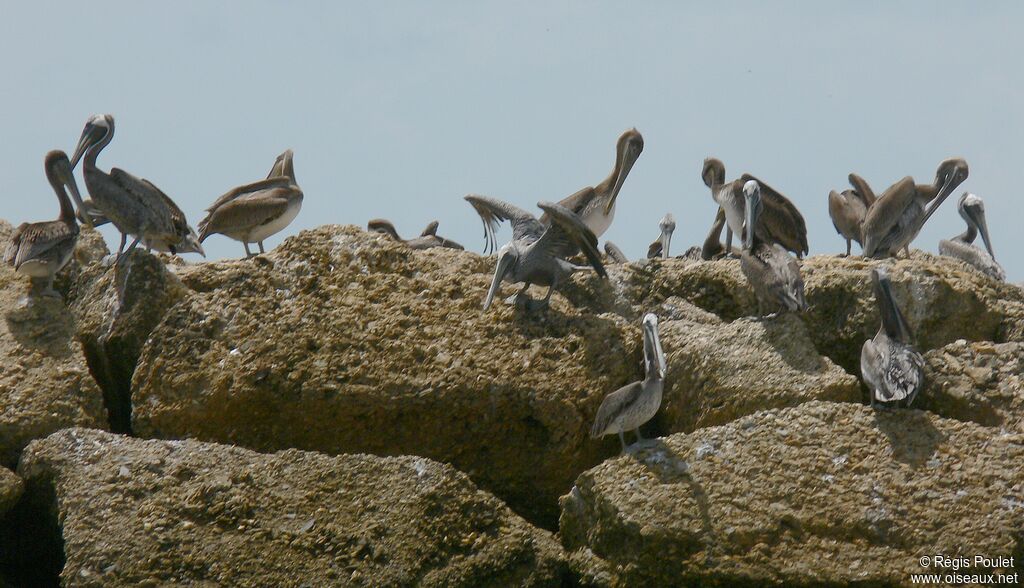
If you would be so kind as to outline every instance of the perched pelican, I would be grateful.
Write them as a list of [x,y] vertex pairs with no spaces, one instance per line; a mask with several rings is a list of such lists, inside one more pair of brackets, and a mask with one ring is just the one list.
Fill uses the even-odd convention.
[[715,220],[704,242],[701,247],[694,247],[688,250],[686,257],[705,261],[727,256],[739,257],[743,251],[734,247],[727,253],[725,248],[721,242],[721,234],[723,229],[726,225],[726,217],[723,209],[719,206]]
[[874,194],[863,180],[855,174],[850,173],[849,181],[855,187],[838,193],[834,190],[829,193],[828,201],[830,217],[836,230],[846,241],[846,256],[851,256],[852,241],[856,241],[859,245],[863,245],[862,232],[862,225],[868,210],[875,199]]
[[711,190],[713,199],[724,210],[726,223],[726,239],[725,248],[727,252],[732,250],[732,234],[741,235],[744,221],[744,185],[752,180],[760,183],[763,211],[755,230],[759,232],[761,240],[771,243],[777,243],[800,258],[809,251],[807,240],[807,231],[804,219],[793,203],[783,195],[752,175],[744,174],[738,179],[725,183],[725,166],[718,158],[708,158],[703,162],[702,179]]
[[53,288],[54,275],[68,263],[73,254],[79,231],[74,208],[65,190],[65,185],[77,201],[81,200],[67,155],[62,150],[48,152],[45,158],[45,173],[60,203],[60,214],[57,220],[32,223],[22,223],[12,234],[5,251],[3,261],[14,268],[17,272],[30,277],[34,290],[41,284],[41,295],[61,297]]
[[610,241],[605,241],[604,248],[607,258],[614,263],[630,263],[628,258],[617,245]]
[[300,212],[304,194],[296,183],[292,160],[293,154],[290,148],[278,157],[266,179],[234,188],[220,197],[207,209],[207,215],[200,223],[199,241],[202,242],[212,234],[218,233],[243,243],[247,258],[253,256],[248,243],[257,243],[261,254],[265,252],[263,241],[287,227]]
[[664,259],[670,258],[669,249],[672,235],[676,227],[676,223],[674,217],[671,213],[667,213],[659,223],[659,227],[661,234],[659,238],[650,244],[647,256],[649,258],[660,257]]
[[909,255],[909,246],[927,220],[948,196],[967,178],[969,171],[966,161],[960,158],[953,158],[942,161],[937,170],[935,179],[932,185],[917,184],[908,176],[898,181],[889,188],[870,206],[862,226],[864,256],[876,258],[895,256],[901,248]]
[[[759,314],[763,315],[765,311],[802,311],[808,307],[804,297],[804,286],[797,261],[787,253],[781,245],[765,241],[758,230],[743,230],[743,252],[740,259],[741,269],[754,290],[758,300]],[[742,186],[745,200],[745,228],[756,226],[762,210],[762,200],[759,182],[750,179]]]
[[634,430],[638,442],[643,440],[639,428],[656,414],[661,404],[666,366],[665,356],[662,350],[658,329],[658,318],[653,314],[649,313],[644,316],[642,323],[644,347],[645,376],[644,380],[631,383],[609,394],[603,401],[597,413],[590,435],[594,438],[617,433],[624,453],[626,449],[623,431]]
[[886,402],[905,400],[908,408],[924,384],[924,359],[910,344],[911,332],[893,297],[890,279],[885,268],[876,268],[871,273],[874,291],[881,317],[881,325],[874,338],[864,342],[861,355],[861,374],[869,389],[871,407],[875,406],[875,401]]
[[499,250],[495,273],[483,306],[485,312],[489,307],[502,281],[525,283],[515,297],[516,302],[523,300],[528,310],[532,307],[525,293],[531,284],[548,285],[549,289],[540,307],[547,307],[553,292],[558,285],[576,271],[585,269],[585,266],[577,266],[563,259],[581,250],[600,276],[607,277],[597,249],[597,238],[578,216],[558,204],[542,202],[537,204],[552,221],[550,225],[543,224],[528,212],[500,200],[478,195],[468,195],[464,198],[473,206],[483,221],[486,238],[491,239],[500,221],[509,220],[513,230],[513,240]]
[[[939,253],[943,255],[958,258],[998,281],[1005,281],[1005,273],[1002,267],[994,260],[994,253],[988,232],[983,200],[979,197],[966,191],[958,201],[958,212],[967,224],[967,230],[962,234],[947,240],[940,240],[939,245]],[[980,232],[986,251],[972,244]]]
[[393,239],[402,243],[412,249],[419,250],[441,247],[462,250],[463,246],[455,242],[435,235],[439,224],[436,220],[427,225],[419,237],[407,240],[400,237],[392,223],[385,219],[374,219],[369,221],[367,227],[369,231],[381,233],[389,236]]
[[[167,196],[149,181],[134,176],[118,168],[112,168],[109,174],[96,167],[97,156],[111,140],[114,133],[114,120],[112,115],[92,115],[85,125],[71,162],[73,169],[84,155],[84,179],[92,200],[92,205],[122,233],[115,264],[119,261],[143,239],[153,247],[165,246],[171,253],[177,253],[179,249],[201,251],[198,242],[194,242],[194,234],[180,210]],[[130,234],[136,237],[125,251],[126,238]],[[90,210],[83,209],[81,214],[89,216]]]

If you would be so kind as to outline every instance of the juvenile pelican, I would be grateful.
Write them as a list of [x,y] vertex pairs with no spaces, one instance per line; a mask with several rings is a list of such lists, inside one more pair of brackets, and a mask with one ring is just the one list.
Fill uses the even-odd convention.
[[808,307],[804,296],[804,285],[797,261],[779,244],[765,241],[757,230],[750,231],[749,227],[756,226],[762,210],[762,201],[759,182],[750,179],[742,186],[745,200],[745,222],[743,234],[743,252],[740,258],[741,270],[753,288],[758,299],[759,313],[763,315],[765,311],[802,311]]
[[[1005,273],[1001,265],[995,261],[987,227],[983,200],[979,197],[966,191],[960,198],[958,204],[958,212],[967,224],[967,231],[949,240],[940,240],[939,245],[939,253],[943,255],[958,258],[998,281],[1005,281]],[[986,250],[983,250],[972,243],[980,232]]]
[[870,206],[862,226],[864,256],[876,258],[895,256],[901,248],[909,255],[909,246],[928,219],[941,204],[968,176],[969,170],[966,161],[960,158],[953,158],[942,161],[937,170],[935,179],[932,185],[915,184],[912,178],[907,176],[892,185]]
[[61,297],[53,288],[54,275],[68,263],[72,256],[79,232],[74,208],[65,190],[66,185],[76,200],[80,198],[67,155],[62,151],[50,151],[45,158],[45,173],[59,201],[60,214],[57,220],[32,223],[22,223],[12,234],[5,251],[3,261],[14,268],[17,272],[30,277],[34,292],[41,284],[40,295]]
[[861,358],[861,374],[869,389],[871,407],[875,406],[875,401],[890,402],[904,400],[908,408],[924,384],[924,359],[910,344],[911,332],[894,299],[888,274],[884,268],[878,268],[871,271],[874,292],[881,316],[881,325],[874,338],[863,343]]
[[606,241],[604,245],[605,254],[609,260],[614,263],[630,263],[628,258],[617,245],[610,241]]
[[261,254],[265,252],[263,241],[287,227],[300,212],[304,194],[296,183],[292,160],[293,154],[290,148],[278,157],[266,179],[234,188],[217,199],[207,210],[207,215],[199,224],[199,241],[202,242],[212,234],[218,233],[243,243],[247,258],[253,256],[248,243],[257,243]]
[[402,243],[414,250],[421,250],[439,247],[460,250],[464,249],[460,244],[437,235],[438,221],[432,221],[424,230],[419,237],[407,240],[400,237],[392,223],[385,219],[374,219],[369,221],[367,227],[369,231],[381,233],[389,236],[393,239]]
[[661,404],[666,365],[658,330],[658,318],[653,314],[649,313],[644,316],[642,323],[644,347],[645,376],[644,380],[631,383],[609,394],[603,401],[598,411],[590,433],[591,438],[598,438],[605,435],[617,433],[624,453],[626,449],[623,431],[634,430],[638,442],[643,440],[639,428],[656,414]]
[[491,239],[500,221],[509,220],[513,230],[513,240],[499,250],[495,273],[483,306],[485,312],[489,307],[502,281],[525,283],[515,297],[516,302],[523,300],[528,310],[532,308],[531,301],[525,296],[530,284],[546,285],[550,288],[540,307],[547,307],[553,292],[559,284],[575,272],[586,268],[569,262],[564,259],[581,249],[588,261],[602,278],[607,276],[597,249],[597,239],[579,217],[558,204],[541,202],[537,205],[551,218],[551,224],[545,225],[528,212],[500,200],[478,195],[468,195],[464,198],[473,206],[483,221],[486,238]]
[[[142,240],[155,246],[165,245],[173,254],[180,247],[190,248],[189,237],[192,232],[179,208],[169,205],[170,199],[150,182],[132,175],[118,168],[112,168],[109,174],[96,167],[96,159],[104,147],[110,143],[114,133],[114,120],[112,115],[92,115],[85,125],[71,162],[73,169],[84,154],[84,178],[94,206],[121,231],[121,239],[116,260],[118,262]],[[136,237],[126,251],[125,245],[128,234]],[[83,210],[82,214],[89,215],[89,210]]]
[[661,257],[663,260],[669,258],[670,244],[672,235],[676,227],[676,223],[674,217],[671,213],[668,213],[659,221],[660,237],[650,244],[647,256],[648,258]]

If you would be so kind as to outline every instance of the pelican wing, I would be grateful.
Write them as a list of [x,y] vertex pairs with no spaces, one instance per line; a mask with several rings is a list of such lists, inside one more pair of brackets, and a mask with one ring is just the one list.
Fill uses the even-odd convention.
[[136,201],[156,218],[164,217],[170,220],[175,213],[182,216],[180,211],[170,198],[149,181],[135,176],[119,168],[112,168],[109,176],[121,189],[135,197]]
[[511,223],[513,231],[513,241],[528,237],[533,241],[537,240],[544,232],[544,226],[530,213],[504,201],[486,196],[471,194],[464,197],[473,207],[481,218],[485,231],[485,252],[492,252],[497,249],[495,233],[500,222],[507,220]]
[[643,390],[643,385],[641,381],[637,381],[622,387],[606,396],[598,410],[590,434],[591,438],[597,438],[610,432],[609,428],[632,406],[636,403]]
[[889,187],[869,208],[862,227],[862,231],[864,238],[865,256],[872,257],[880,244],[887,241],[886,237],[895,229],[897,229],[904,212],[914,199],[916,192],[916,187],[911,176],[906,176]]
[[222,205],[233,200],[270,189],[279,188],[297,187],[291,179],[285,176],[275,176],[264,180],[262,180],[234,188],[218,198],[212,205],[205,210],[208,212],[212,212]]
[[721,232],[726,223],[726,218],[724,209],[719,207],[713,224],[701,248],[701,254],[700,256],[702,260],[711,260],[717,255],[725,252],[724,247],[721,242]]
[[545,248],[552,256],[563,257],[574,255],[577,251],[581,251],[600,276],[606,278],[607,274],[603,266],[600,254],[597,248],[597,238],[578,216],[567,209],[557,204],[548,202],[539,202],[538,205],[552,221],[551,226],[546,229],[538,242],[536,246]]
[[435,220],[428,224],[421,234],[420,237],[429,236],[435,236],[439,225],[438,221]]
[[[559,201],[558,204],[568,210],[577,215],[581,214],[597,195],[596,190],[592,187],[587,186]],[[545,225],[551,224],[551,220],[549,215],[546,213],[540,217],[540,222]]]
[[856,193],[864,203],[866,207],[870,207],[877,199],[873,191],[867,182],[861,177],[853,172],[848,175],[848,181],[854,189]]
[[77,225],[67,223],[58,220],[34,223],[23,223],[13,233],[4,254],[4,262],[17,268],[26,262],[40,257],[56,247],[73,243],[79,232]]
[[894,345],[887,348],[888,353],[882,353],[885,360],[883,367],[882,380],[883,393],[887,396],[887,400],[897,400],[908,399],[908,406],[920,390],[924,382],[924,361],[921,355],[909,347],[902,345]]
[[654,258],[661,257],[662,253],[662,244],[660,240],[661,239],[657,239],[649,245],[647,254],[647,258]]
[[861,242],[861,225],[868,210],[854,190],[847,190],[840,194],[834,190],[829,193],[828,203],[829,213],[836,231],[845,238],[852,239]]
[[606,241],[604,246],[605,252],[609,259],[616,263],[629,263],[628,257],[622,252],[620,248],[610,241]]
[[274,188],[236,199],[220,206],[210,213],[200,224],[200,242],[212,233],[229,233],[242,232],[265,224],[284,214],[298,188]]
[[809,252],[806,223],[800,212],[792,202],[779,192],[756,177],[749,174],[743,174],[735,185],[741,188],[743,184],[750,180],[757,181],[761,189],[761,200],[764,207],[758,224],[766,230],[770,239],[799,254],[805,254]]

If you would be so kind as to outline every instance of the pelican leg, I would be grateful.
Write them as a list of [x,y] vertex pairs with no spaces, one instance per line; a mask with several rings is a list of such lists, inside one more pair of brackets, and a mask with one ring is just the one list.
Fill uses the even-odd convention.
[[904,246],[904,252],[907,259],[910,259],[911,255],[909,247],[909,243],[908,245]]
[[259,241],[258,244],[260,254],[265,254],[265,251],[263,241]]
[[250,250],[248,244],[248,243],[243,241],[243,245],[245,249],[247,259],[253,257],[253,255]]
[[626,443],[625,443],[623,431],[619,430],[618,434],[622,448],[622,452],[626,454],[627,448]]
[[506,303],[512,305],[525,307],[529,305],[530,300],[526,293],[532,283],[528,282],[525,282],[523,287],[514,295],[506,299]]
[[727,224],[726,229],[725,252],[724,258],[728,258],[733,256],[732,241],[733,233],[731,228]]
[[850,257],[851,253],[852,244],[850,239],[846,239],[846,244],[847,248],[845,257]]
[[124,249],[127,241],[127,236],[125,233],[121,233],[121,237],[120,244],[118,250],[118,255],[119,257],[121,253]]
[[558,282],[556,278],[549,287],[548,291],[544,299],[538,303],[534,304],[530,310],[540,310],[544,309],[549,308],[551,298],[554,291],[557,286]]
[[639,443],[645,440],[645,439],[642,435],[638,426],[634,431],[637,439],[637,443]]
[[136,237],[128,247],[123,253],[119,253],[116,259],[114,264],[115,266],[120,265],[121,261],[129,255],[136,247],[140,241],[140,238]]

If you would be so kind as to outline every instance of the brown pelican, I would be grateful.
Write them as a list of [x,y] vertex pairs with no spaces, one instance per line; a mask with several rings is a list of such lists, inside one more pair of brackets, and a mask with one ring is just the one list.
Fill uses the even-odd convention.
[[851,255],[852,241],[856,241],[859,245],[863,245],[862,232],[862,225],[868,210],[875,200],[874,194],[864,180],[855,174],[851,174],[847,177],[854,188],[841,192],[831,191],[828,199],[830,216],[837,231],[846,241],[846,257]]
[[763,241],[777,244],[794,253],[800,258],[809,251],[806,224],[801,214],[789,199],[752,175],[744,174],[738,179],[725,183],[725,166],[718,158],[708,158],[703,162],[702,179],[711,190],[713,199],[724,210],[726,223],[726,239],[725,248],[727,252],[732,250],[732,234],[741,235],[744,219],[744,200],[743,188],[746,183],[752,180],[759,182],[762,196],[763,211],[758,224],[755,228]]
[[960,158],[952,158],[943,161],[937,169],[935,179],[932,185],[917,184],[908,176],[898,181],[885,191],[869,208],[862,227],[864,257],[879,258],[894,256],[903,248],[909,257],[909,245],[917,235],[926,221],[949,195],[967,178],[969,170],[966,161]]
[[[967,224],[967,230],[962,234],[947,240],[940,240],[939,245],[939,254],[956,258],[963,261],[996,280],[1005,282],[1005,273],[1002,267],[995,261],[987,227],[983,200],[979,197],[966,191],[958,201],[958,212]],[[980,232],[986,250],[983,250],[972,243]]]
[[647,256],[649,258],[660,257],[664,259],[670,258],[669,249],[672,235],[676,227],[674,216],[669,212],[659,221],[660,237],[650,244]]
[[212,234],[218,233],[243,243],[247,258],[253,256],[248,243],[257,243],[261,254],[265,252],[263,241],[287,227],[300,212],[304,194],[296,183],[292,160],[293,154],[291,150],[287,150],[278,157],[266,179],[234,188],[220,197],[207,209],[207,215],[200,223],[199,241],[202,242]]
[[[154,246],[166,246],[170,252],[175,253],[181,248],[202,251],[197,243],[192,242],[193,233],[179,208],[169,205],[170,199],[150,182],[132,175],[118,168],[112,168],[109,174],[99,169],[96,165],[98,154],[112,139],[114,132],[114,120],[112,115],[93,115],[87,122],[71,160],[73,168],[84,155],[84,178],[94,206],[121,231],[121,239],[116,260],[118,262],[142,240]],[[129,233],[136,238],[126,251],[124,247]],[[83,214],[89,214],[89,210],[82,210]]]
[[754,290],[758,300],[759,314],[763,315],[765,311],[797,311],[806,310],[807,306],[804,296],[804,286],[797,261],[779,244],[766,241],[758,230],[748,230],[752,226],[756,227],[762,211],[762,200],[759,182],[750,179],[743,185],[745,221],[743,233],[743,252],[740,258],[741,269]]
[[924,359],[910,344],[911,332],[894,299],[888,274],[884,268],[875,268],[871,273],[874,291],[881,316],[881,325],[874,338],[863,343],[861,358],[861,374],[869,389],[871,406],[875,407],[875,402],[898,402],[903,399],[908,408],[922,387],[924,378]]
[[623,431],[634,430],[638,442],[643,440],[639,428],[656,414],[661,404],[666,366],[665,356],[662,350],[658,329],[658,318],[653,314],[649,313],[644,316],[642,323],[644,346],[645,380],[631,383],[609,394],[603,401],[598,411],[590,433],[591,438],[598,438],[605,435],[617,433],[624,453],[626,449]]
[[728,255],[725,248],[721,242],[721,233],[726,224],[726,217],[723,209],[719,206],[715,220],[704,242],[701,247],[694,247],[688,250],[686,257],[706,261],[721,257],[726,257],[730,256],[739,257],[742,253],[741,249],[732,248]]
[[60,214],[57,220],[32,223],[22,223],[12,234],[4,254],[3,262],[15,268],[17,272],[30,277],[34,290],[41,284],[41,295],[61,297],[53,288],[54,275],[70,261],[79,232],[74,208],[65,190],[66,185],[77,202],[81,200],[67,155],[62,150],[48,152],[45,158],[45,173],[59,201]]
[[497,199],[476,195],[468,195],[464,198],[473,206],[483,221],[486,238],[491,239],[500,221],[509,220],[513,230],[513,240],[499,250],[495,273],[483,306],[484,311],[488,309],[502,281],[525,283],[515,297],[516,302],[523,301],[527,309],[531,309],[531,301],[525,296],[530,284],[548,285],[549,289],[540,307],[547,307],[554,289],[573,273],[586,267],[573,264],[563,259],[581,250],[600,276],[607,277],[597,249],[597,238],[578,216],[558,204],[542,202],[538,204],[552,222],[547,226],[524,210]]
[[630,263],[628,258],[617,245],[610,241],[605,241],[604,248],[607,258],[614,263]]
[[432,221],[424,230],[419,237],[407,240],[400,237],[392,223],[385,219],[374,219],[368,222],[367,230],[384,234],[399,242],[403,243],[411,249],[420,250],[440,247],[460,250],[465,249],[460,244],[442,237],[437,236],[438,221]]

